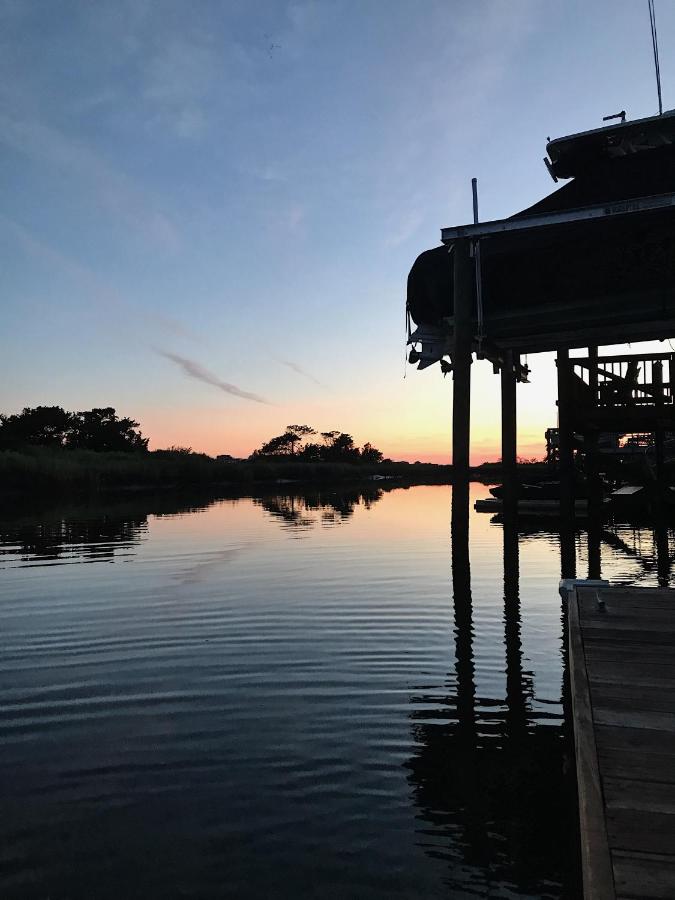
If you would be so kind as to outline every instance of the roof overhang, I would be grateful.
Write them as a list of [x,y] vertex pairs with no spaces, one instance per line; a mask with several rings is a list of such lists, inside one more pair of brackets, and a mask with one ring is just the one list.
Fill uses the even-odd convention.
[[519,232],[578,222],[609,219],[615,217],[639,213],[675,208],[675,193],[669,193],[573,209],[491,221],[481,223],[450,227],[441,229],[441,241],[446,244],[464,238],[475,240],[501,234]]

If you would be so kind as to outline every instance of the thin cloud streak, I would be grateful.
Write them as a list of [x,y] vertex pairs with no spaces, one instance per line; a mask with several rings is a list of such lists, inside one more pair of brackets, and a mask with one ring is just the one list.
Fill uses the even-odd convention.
[[268,400],[254,393],[243,390],[237,386],[219,379],[217,376],[194,361],[176,354],[158,349],[155,351],[160,355],[171,361],[181,368],[186,375],[202,382],[218,388],[228,394],[257,403],[268,405],[272,405]]
[[279,362],[293,371],[317,385],[322,387],[326,387],[322,382],[310,373],[305,370],[298,364],[288,360],[280,359]]

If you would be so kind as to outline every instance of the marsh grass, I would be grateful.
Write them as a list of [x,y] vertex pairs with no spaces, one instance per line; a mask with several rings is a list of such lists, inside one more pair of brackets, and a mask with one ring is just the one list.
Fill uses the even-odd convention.
[[50,492],[58,494],[97,493],[104,491],[180,487],[186,485],[229,485],[238,486],[289,481],[301,483],[347,483],[370,479],[374,475],[382,475],[410,482],[444,483],[450,481],[451,467],[393,462],[370,464],[327,462],[305,462],[299,459],[261,459],[231,462],[214,459],[202,454],[161,451],[142,453],[100,452],[85,450],[68,450],[40,447],[28,447],[19,451],[10,450],[0,451],[0,492],[21,494]]

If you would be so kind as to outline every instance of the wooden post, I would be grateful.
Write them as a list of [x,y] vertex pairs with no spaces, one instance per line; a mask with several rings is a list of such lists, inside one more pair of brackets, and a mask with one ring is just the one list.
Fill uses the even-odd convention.
[[452,357],[453,373],[453,484],[468,483],[470,475],[469,453],[470,449],[470,410],[472,338],[472,310],[474,293],[469,241],[465,238],[455,242],[453,249],[454,293],[454,344]]
[[559,438],[560,476],[561,493],[560,506],[561,517],[564,522],[574,523],[574,469],[572,411],[572,368],[570,364],[569,352],[566,348],[558,350],[557,359]]
[[661,420],[663,412],[664,395],[663,390],[664,386],[663,381],[663,368],[661,360],[655,360],[652,365],[652,379],[656,409],[657,422],[654,435],[656,456],[656,474],[659,493],[659,500],[662,498],[665,487],[664,429]]
[[505,350],[501,370],[501,424],[502,464],[504,499],[505,506],[511,511],[515,509],[517,502],[517,415],[515,358],[512,350]]
[[589,369],[589,391],[591,403],[588,413],[588,424],[585,430],[586,472],[588,483],[588,527],[587,531],[588,541],[588,579],[597,579],[601,578],[601,538],[602,488],[600,480],[598,443],[599,437],[596,412],[598,407],[598,346],[588,347]]

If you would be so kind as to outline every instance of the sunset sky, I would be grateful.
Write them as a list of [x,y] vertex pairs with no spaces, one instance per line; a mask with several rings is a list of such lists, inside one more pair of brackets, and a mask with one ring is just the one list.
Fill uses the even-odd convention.
[[[499,218],[526,207],[555,188],[542,164],[546,139],[602,125],[602,116],[625,109],[631,119],[657,112],[647,4],[633,0],[594,2],[419,2],[395,0],[296,2],[125,0],[89,2],[0,0],[0,133],[3,191],[0,224],[3,311],[1,412],[47,403],[75,410],[108,405],[139,420],[153,448],[176,444],[212,453],[245,455],[291,422],[347,431],[360,443],[369,440],[393,458],[447,461],[450,453],[451,385],[436,368],[404,374],[404,305],[406,274],[418,253],[437,244],[441,227],[471,220],[471,176],[479,178],[481,218]],[[519,453],[542,455],[544,428],[555,423],[554,368],[549,355],[529,358],[534,383],[519,387]],[[498,457],[498,381],[487,362],[473,365],[473,461]],[[657,1],[664,107],[675,106],[675,3]]]

